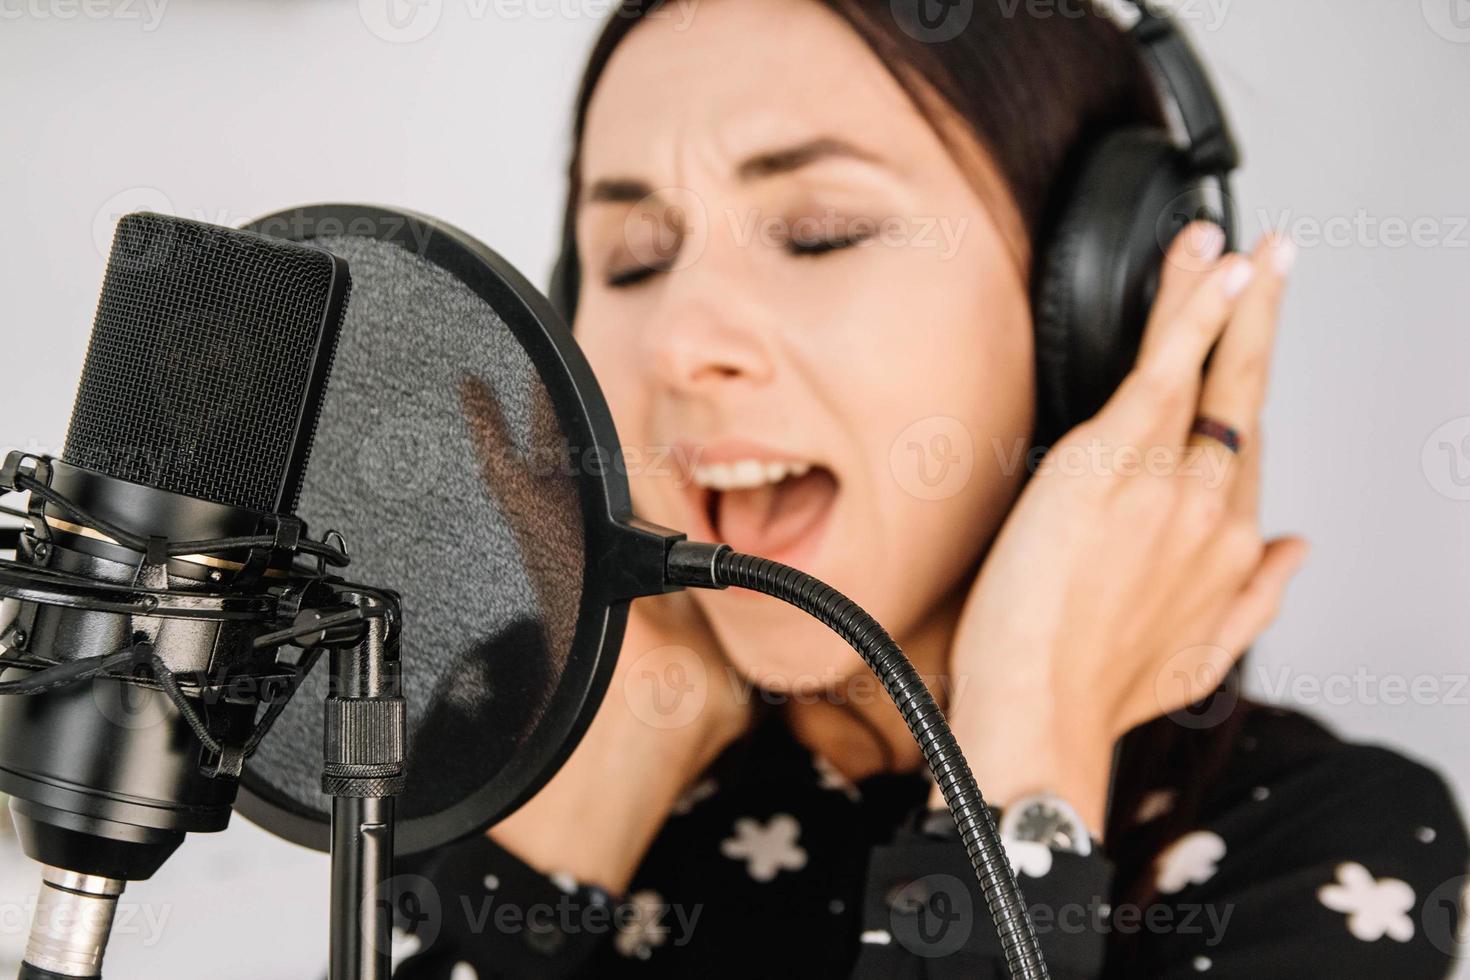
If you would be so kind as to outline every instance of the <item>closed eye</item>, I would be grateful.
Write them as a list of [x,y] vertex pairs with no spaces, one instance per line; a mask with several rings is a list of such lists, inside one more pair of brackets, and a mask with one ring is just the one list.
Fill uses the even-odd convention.
[[867,233],[831,238],[824,238],[812,240],[794,239],[787,242],[787,250],[791,255],[801,257],[819,257],[833,252],[858,246],[871,239],[872,235]]
[[[844,236],[812,239],[792,238],[785,243],[786,251],[794,257],[813,258],[824,256],[835,252],[860,246],[874,238],[873,233],[865,232]],[[610,271],[606,278],[607,287],[614,289],[623,289],[636,286],[647,281],[657,274],[668,272],[674,263],[670,261],[649,265],[638,263],[623,269]]]
[[623,269],[615,269],[608,272],[606,276],[606,284],[609,288],[618,289],[633,287],[648,280],[655,275],[669,271],[674,262],[670,260],[653,264],[635,263]]

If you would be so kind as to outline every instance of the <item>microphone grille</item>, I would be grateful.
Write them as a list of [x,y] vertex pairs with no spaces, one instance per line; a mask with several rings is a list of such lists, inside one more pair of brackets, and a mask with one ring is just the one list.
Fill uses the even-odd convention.
[[322,249],[183,219],[143,213],[125,216],[117,226],[62,459],[121,479],[210,501],[278,513],[295,508],[349,287],[346,265]]

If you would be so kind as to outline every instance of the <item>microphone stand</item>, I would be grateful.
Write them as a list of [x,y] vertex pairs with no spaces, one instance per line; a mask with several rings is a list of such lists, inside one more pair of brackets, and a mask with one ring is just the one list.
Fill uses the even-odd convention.
[[403,696],[398,623],[400,614],[397,594],[345,585],[335,594],[333,607],[301,609],[290,628],[255,640],[261,646],[289,638],[304,650],[323,647],[330,652],[329,695],[324,702],[322,793],[331,796],[329,980],[389,980],[391,971],[392,875],[394,852],[395,799],[405,786],[406,702]]
[[[388,980],[391,970],[392,894],[388,892],[393,867],[395,798],[403,789],[406,732],[405,701],[401,692],[401,665],[396,637],[390,640],[384,618],[365,618],[360,642],[331,649],[331,695],[325,701],[323,792],[332,796],[329,979],[334,980]],[[345,596],[365,605],[368,596]]]

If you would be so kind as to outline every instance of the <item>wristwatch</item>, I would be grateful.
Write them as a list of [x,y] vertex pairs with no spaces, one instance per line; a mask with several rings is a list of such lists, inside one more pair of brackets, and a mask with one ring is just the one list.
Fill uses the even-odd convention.
[[999,823],[1000,834],[1003,840],[1040,843],[1055,851],[1085,856],[1090,854],[1093,848],[1092,839],[1082,819],[1074,807],[1058,796],[1048,793],[1042,793],[1019,799],[1003,810]]

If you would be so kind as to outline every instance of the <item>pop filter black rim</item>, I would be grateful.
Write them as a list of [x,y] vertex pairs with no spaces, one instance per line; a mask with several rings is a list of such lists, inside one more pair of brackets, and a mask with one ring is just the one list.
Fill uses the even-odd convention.
[[[277,212],[246,226],[250,231],[296,241],[345,236],[369,238],[394,244],[448,273],[487,303],[506,325],[531,359],[575,454],[587,558],[571,650],[556,703],[493,781],[444,811],[397,821],[395,850],[400,855],[423,852],[482,832],[532,797],[564,763],[585,732],[607,691],[633,597],[666,591],[664,569],[667,546],[683,536],[633,519],[627,479],[611,414],[590,367],[564,322],[544,297],[500,255],[459,229],[416,212],[355,204],[320,204]],[[306,808],[246,766],[236,806],[242,815],[275,835],[320,851],[330,850],[330,813]]]

